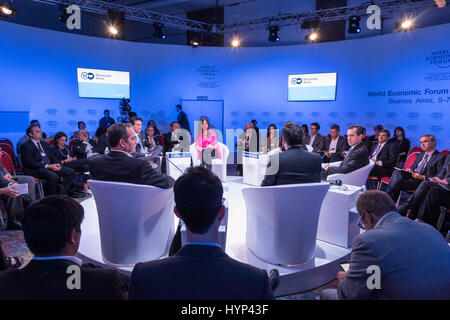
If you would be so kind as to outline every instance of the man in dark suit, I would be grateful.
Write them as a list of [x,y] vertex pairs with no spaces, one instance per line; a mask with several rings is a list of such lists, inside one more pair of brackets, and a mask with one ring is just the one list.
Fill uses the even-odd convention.
[[319,123],[315,122],[312,122],[310,126],[310,134],[309,136],[305,136],[303,142],[306,145],[308,145],[313,148],[313,152],[323,152],[325,148],[325,137],[324,137],[319,133],[320,127]]
[[[437,176],[429,178],[429,180],[422,181],[417,189],[409,198],[404,205],[399,208],[399,213],[405,216],[410,209],[409,218],[414,219],[416,218],[421,221],[434,225],[436,224],[440,211],[439,209],[440,205],[448,206],[448,203],[444,205],[441,199],[450,199],[450,193],[449,189],[450,183],[450,156],[447,155],[443,166]],[[434,195],[430,195],[430,193],[434,193]]]
[[330,137],[325,138],[324,157],[323,155],[322,161],[323,163],[342,161],[344,158],[346,152],[350,147],[347,142],[347,139],[340,135],[340,129],[339,125],[335,124],[330,127]]
[[85,195],[75,191],[72,181],[75,177],[75,170],[61,165],[59,163],[55,158],[53,153],[47,143],[41,140],[42,136],[42,133],[38,125],[30,125],[26,132],[30,139],[21,145],[21,159],[24,171],[25,174],[42,179],[46,180],[44,187],[46,190],[46,195],[52,195],[57,194],[57,181],[59,176],[63,178],[64,191],[74,197],[80,197]]
[[416,158],[411,168],[406,171],[400,170],[394,170],[389,183],[387,190],[388,193],[395,202],[399,196],[402,190],[413,190],[417,188],[422,181],[437,176],[443,166],[445,159],[444,155],[439,152],[435,149],[436,145],[436,140],[433,134],[426,134],[421,136],[420,140],[421,146],[424,152],[420,153]]
[[7,230],[21,230],[22,228],[20,224],[16,220],[17,216],[19,216],[23,213],[24,209],[24,200],[19,191],[15,190],[12,182],[0,177],[0,201],[4,201],[8,218]]
[[332,174],[341,173],[348,173],[356,170],[365,166],[369,164],[368,150],[363,142],[362,142],[364,134],[364,128],[358,125],[350,126],[347,132],[347,139],[350,149],[346,153],[344,159],[338,167],[331,167],[327,164],[323,164],[323,169],[321,174],[322,180],[326,180],[327,176]]
[[89,158],[90,172],[93,179],[97,180],[123,182],[138,184],[150,185],[162,188],[171,188],[174,182],[173,178],[167,176],[159,173],[152,167],[150,161],[143,161],[133,157],[130,153],[136,149],[137,140],[135,132],[130,124],[116,123],[108,128],[108,142],[111,148],[111,152],[106,155],[99,155]]
[[177,121],[173,121],[170,126],[171,127],[171,131],[165,134],[163,134],[165,146],[165,152],[172,152],[174,147],[176,147],[179,143],[180,145],[180,140],[183,140],[183,137],[178,135],[178,130],[180,129],[180,125]]
[[0,273],[0,299],[28,299],[62,300],[77,299],[93,300],[104,299],[126,299],[126,284],[120,280],[117,271],[97,268],[86,268],[81,265],[81,259],[75,257],[79,246],[81,234],[81,225],[84,215],[83,207],[76,201],[66,196],[49,196],[34,203],[25,211],[23,221],[23,231],[26,244],[35,257],[22,269],[16,269]]
[[176,104],[176,110],[178,114],[177,117],[177,121],[182,129],[184,129],[188,131],[190,131],[190,128],[187,116],[185,112],[183,110],[182,112],[182,107],[179,103],[177,106]]
[[229,257],[218,244],[219,239],[218,232],[219,225],[225,214],[225,209],[222,203],[223,189],[220,179],[208,169],[199,166],[190,168],[176,182],[174,187],[175,203],[174,213],[186,224],[186,237],[187,243],[174,255],[165,259],[136,264],[132,272],[129,295],[129,299],[188,300],[208,299],[217,300],[260,300],[273,299],[273,294],[266,271],[237,261]]
[[138,117],[134,117],[130,119],[130,123],[132,126],[136,136],[137,140],[136,148],[134,152],[142,154],[147,154],[148,152],[149,147],[150,147],[147,142],[142,131],[142,119]]
[[300,126],[297,124],[287,124],[282,130],[283,144],[286,150],[286,151],[271,156],[266,171],[262,186],[282,185],[287,184],[309,183],[320,182],[321,162],[320,155],[303,150],[301,146],[303,137],[303,133]]
[[374,161],[375,164],[369,176],[377,176],[379,180],[384,177],[391,177],[392,173],[397,162],[398,155],[396,146],[394,143],[388,142],[390,134],[388,130],[382,130],[378,135],[378,143],[374,144],[370,154],[370,159]]

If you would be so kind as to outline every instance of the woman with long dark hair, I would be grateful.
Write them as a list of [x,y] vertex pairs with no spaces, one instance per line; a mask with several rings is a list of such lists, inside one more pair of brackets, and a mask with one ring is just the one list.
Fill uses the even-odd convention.
[[262,148],[262,152],[265,153],[270,152],[270,151],[280,147],[280,139],[278,134],[278,130],[275,124],[270,124],[268,128],[266,136],[264,138]]
[[389,140],[389,142],[395,143],[398,155],[399,155],[398,162],[404,162],[406,161],[407,153],[409,152],[410,148],[410,142],[405,136],[405,130],[401,127],[399,126],[394,129],[394,137]]
[[147,127],[150,126],[154,128],[154,135],[157,136],[155,135],[160,135],[160,133],[159,129],[158,129],[156,124],[154,120],[149,120],[149,123],[148,121]]
[[205,158],[216,159],[221,159],[221,155],[218,143],[216,134],[210,127],[209,120],[205,117],[201,117],[199,123],[200,127],[196,139],[195,146],[197,150],[197,159],[201,160],[201,164],[211,169],[212,166],[209,160],[205,162]]

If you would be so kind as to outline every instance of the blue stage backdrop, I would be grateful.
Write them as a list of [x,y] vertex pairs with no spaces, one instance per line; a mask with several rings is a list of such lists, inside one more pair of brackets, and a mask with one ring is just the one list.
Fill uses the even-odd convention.
[[[327,135],[329,126],[337,122],[343,129],[356,123],[366,126],[370,135],[375,124],[382,124],[392,132],[396,125],[403,126],[413,145],[417,144],[421,133],[432,133],[436,135],[439,149],[450,148],[449,106],[450,101],[450,24],[399,33],[354,40],[293,46],[248,48],[217,48],[135,43],[90,37],[35,28],[0,21],[1,92],[0,111],[24,111],[41,121],[43,131],[50,135],[62,130],[71,135],[76,129],[77,121],[82,120],[87,123],[87,129],[93,134],[105,108],[110,109],[113,117],[119,116],[119,102],[115,100],[78,98],[76,67],[129,71],[131,84],[131,106],[145,121],[155,118],[162,132],[168,130],[168,124],[176,118],[175,105],[183,99],[197,99],[224,100],[224,128],[243,128],[245,122],[255,118],[262,130],[273,122],[280,128],[287,120],[308,124],[317,120],[322,126],[321,132]],[[337,93],[335,101],[319,102],[287,102],[288,74],[337,72]],[[8,136],[15,140],[24,134],[1,118],[0,136]]]

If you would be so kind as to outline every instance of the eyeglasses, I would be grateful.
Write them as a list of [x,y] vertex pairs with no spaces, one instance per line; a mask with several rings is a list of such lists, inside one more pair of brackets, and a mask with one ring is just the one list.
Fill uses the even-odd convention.
[[365,226],[362,224],[362,218],[364,214],[363,212],[363,214],[359,216],[359,219],[358,224],[359,228],[362,228],[360,229],[366,230]]

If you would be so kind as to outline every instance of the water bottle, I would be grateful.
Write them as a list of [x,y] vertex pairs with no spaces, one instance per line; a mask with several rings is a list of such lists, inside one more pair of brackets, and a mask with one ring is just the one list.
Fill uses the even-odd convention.
[[447,233],[446,240],[449,244],[450,242],[450,231],[449,229]]

